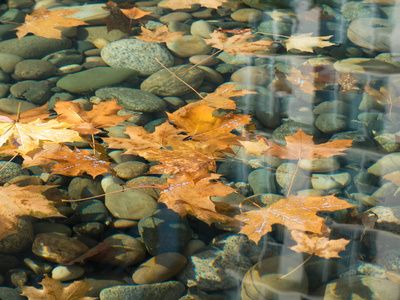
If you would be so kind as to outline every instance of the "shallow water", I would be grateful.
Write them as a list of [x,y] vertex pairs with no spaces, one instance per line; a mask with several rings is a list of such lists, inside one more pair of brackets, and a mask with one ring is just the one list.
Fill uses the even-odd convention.
[[[0,213],[3,220],[0,231],[0,299],[38,299],[28,287],[40,288],[62,282],[64,286],[86,279],[92,289],[76,288],[82,294],[99,299],[351,299],[398,299],[400,294],[400,273],[399,136],[399,89],[400,69],[397,13],[400,7],[396,0],[354,1],[325,0],[305,1],[226,1],[220,5],[213,1],[182,10],[169,8],[165,1],[145,1],[114,4],[103,1],[10,1],[0,5],[0,88],[1,176],[5,184],[1,187]],[[49,24],[20,38],[16,28],[42,4],[50,11],[71,8],[81,11],[71,16],[88,23],[61,29],[62,39],[49,39]],[[170,33],[183,31],[183,37],[167,38],[160,33],[148,43],[140,26],[154,31],[166,24]],[[23,113],[43,104],[43,110],[32,113],[33,117]],[[61,132],[59,125],[47,126],[56,122],[66,122]],[[148,14],[132,10],[133,5]]]

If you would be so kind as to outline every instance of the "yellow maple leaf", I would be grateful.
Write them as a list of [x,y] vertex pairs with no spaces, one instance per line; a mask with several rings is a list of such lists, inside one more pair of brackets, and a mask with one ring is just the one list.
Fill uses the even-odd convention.
[[47,143],[60,143],[80,141],[84,141],[76,131],[67,129],[75,125],[64,123],[60,123],[55,120],[50,120],[48,123],[38,119],[37,120],[29,123],[10,122],[0,123],[0,146],[7,145],[7,148],[12,149],[19,154],[26,154],[31,151],[38,148]]
[[311,37],[312,33],[306,33],[308,34],[303,34],[292,36],[285,41],[286,47],[287,50],[296,49],[306,52],[312,52],[314,51],[313,47],[318,47],[322,48],[331,46],[336,44],[328,41],[326,41],[332,37],[332,35],[328,36],[315,37]]
[[156,28],[155,30],[151,30],[144,28],[146,27],[141,27],[141,33],[139,36],[135,36],[135,38],[142,40],[146,42],[164,43],[168,43],[173,41],[175,39],[180,37],[185,33],[183,32],[171,32],[169,31],[167,26],[165,24],[164,26]]
[[64,18],[64,16],[68,16],[74,14],[80,10],[71,10],[63,9],[51,11],[47,10],[42,6],[37,9],[33,11],[31,15],[27,15],[25,18],[25,23],[17,28],[17,35],[19,39],[28,34],[28,33],[32,33],[37,36],[41,36],[46,38],[50,38],[61,39],[61,30],[54,28],[57,27],[69,27],[83,25],[87,25],[87,23],[74,18]]

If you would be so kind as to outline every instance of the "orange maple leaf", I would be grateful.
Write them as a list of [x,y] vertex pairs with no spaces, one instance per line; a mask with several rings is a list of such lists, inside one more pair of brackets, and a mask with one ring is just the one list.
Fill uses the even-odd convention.
[[357,79],[354,78],[351,73],[341,73],[338,79],[338,82],[341,87],[342,87],[343,91],[358,90],[359,90],[359,87],[358,87],[354,84],[357,83]]
[[43,120],[47,118],[50,114],[50,113],[47,109],[47,104],[45,104],[45,105],[31,109],[28,110],[17,114],[11,115],[4,112],[0,111],[0,122],[11,123],[15,122],[26,123],[39,119]]
[[103,161],[95,156],[90,154],[87,150],[77,148],[73,151],[60,151],[53,153],[45,155],[43,157],[57,162],[53,167],[52,174],[59,174],[72,177],[79,176],[86,173],[92,176],[93,178],[104,173],[109,172],[109,168],[110,162]]
[[194,4],[198,4],[204,7],[212,8],[216,9],[223,4],[223,3],[229,1],[227,0],[167,0],[160,3],[160,6],[164,8],[177,9],[190,9]]
[[230,97],[238,97],[243,96],[249,94],[257,94],[257,92],[245,90],[245,89],[235,89],[236,85],[234,84],[222,84],[212,93],[207,94],[207,96],[201,100],[195,103],[204,103],[211,107],[215,108],[228,109],[236,109],[236,103]]
[[72,299],[81,300],[93,300],[98,298],[92,297],[86,297],[85,294],[93,288],[88,284],[86,279],[79,281],[75,281],[67,286],[63,286],[60,280],[56,280],[49,277],[46,274],[45,277],[40,283],[43,287],[43,289],[39,289],[32,287],[22,286],[21,289],[23,293],[21,295],[29,298],[27,299],[56,300]]
[[322,211],[333,211],[350,208],[354,206],[332,195],[319,197],[294,196],[293,195],[282,199],[265,208],[249,211],[234,217],[236,219],[245,223],[245,224],[239,233],[245,234],[250,239],[258,243],[262,236],[272,231],[272,224],[280,224],[284,225],[290,230],[310,231],[316,233],[322,233],[324,226],[324,220],[315,213]]
[[180,37],[186,32],[170,32],[166,24],[164,26],[156,28],[155,30],[150,30],[144,27],[141,27],[141,33],[139,36],[135,36],[135,38],[142,40],[146,42],[163,43],[167,43],[171,42],[175,39]]
[[366,92],[372,96],[375,100],[375,101],[381,105],[388,105],[389,107],[389,116],[391,116],[392,111],[394,107],[400,107],[400,96],[396,98],[395,89],[390,87],[389,88],[383,87],[381,87],[379,91],[373,88],[369,85],[365,85],[364,88]]
[[93,106],[93,109],[89,111],[83,110],[79,104],[68,101],[57,101],[57,102],[54,108],[58,115],[57,120],[61,122],[65,122],[76,125],[70,128],[84,135],[91,135],[103,132],[97,128],[111,127],[123,122],[133,115],[118,116],[117,112],[123,107],[117,104],[116,100],[111,100],[109,101],[105,101]]
[[0,187],[0,240],[1,240],[10,235],[18,232],[17,227],[18,220],[20,216],[29,215],[37,218],[56,217],[63,217],[54,206],[54,202],[49,201],[42,193],[55,186],[47,186],[33,185],[22,187],[14,185],[10,185],[6,187]]
[[343,239],[331,240],[325,236],[321,236],[318,234],[308,234],[302,231],[296,230],[292,230],[291,233],[292,238],[297,242],[297,245],[290,247],[290,249],[296,252],[301,253],[306,253],[319,256],[327,259],[340,257],[339,252],[343,251],[350,240]]
[[314,91],[322,89],[325,87],[325,84],[317,82],[315,77],[317,73],[307,73],[307,75],[303,75],[300,69],[292,68],[290,71],[290,75],[288,76],[287,74],[286,78],[294,87],[298,87],[302,91],[305,93],[309,94],[313,94]]
[[87,23],[74,18],[63,18],[66,16],[72,15],[80,10],[74,10],[64,9],[49,11],[42,6],[37,9],[33,11],[31,15],[26,15],[24,24],[16,28],[18,38],[20,39],[29,33],[32,33],[37,36],[41,36],[46,38],[50,38],[61,39],[61,30],[54,28],[57,27],[70,27],[82,25],[87,25]]
[[170,122],[175,125],[184,132],[189,135],[192,140],[212,143],[221,149],[224,149],[230,145],[237,143],[237,136],[230,132],[244,124],[249,124],[251,120],[251,116],[245,115],[228,113],[224,116],[218,117],[214,117],[213,114],[214,109],[206,105],[197,105],[195,102],[194,105],[187,105],[183,107],[171,114],[167,113]]
[[353,139],[341,139],[316,145],[313,141],[313,136],[308,135],[300,129],[294,134],[285,137],[286,143],[286,147],[264,139],[264,140],[269,148],[261,154],[275,156],[284,159],[294,160],[320,158],[329,158],[335,155],[345,154],[342,152],[352,145]]
[[253,42],[247,42],[254,37],[249,30],[241,34],[237,34],[230,37],[228,37],[226,33],[218,30],[216,30],[210,34],[211,38],[209,39],[205,39],[206,43],[213,47],[224,51],[234,55],[236,54],[247,55],[254,55],[263,54],[259,51],[266,51],[273,42],[269,40],[261,40]]
[[160,186],[163,190],[159,199],[159,201],[166,204],[168,208],[173,210],[182,216],[189,214],[192,215],[208,224],[215,222],[228,222],[233,221],[231,217],[221,214],[217,211],[215,203],[209,198],[212,196],[218,196],[223,197],[236,191],[234,189],[216,180],[222,175],[216,174],[209,174],[208,176],[195,181],[190,177],[185,174],[181,174],[168,179],[167,186]]

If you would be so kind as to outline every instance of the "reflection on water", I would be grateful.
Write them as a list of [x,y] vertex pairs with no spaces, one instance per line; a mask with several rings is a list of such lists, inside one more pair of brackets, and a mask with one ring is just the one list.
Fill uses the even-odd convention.
[[2,198],[0,202],[0,299],[38,299],[40,292],[49,297],[48,290],[38,291],[33,288],[52,287],[61,295],[60,281],[70,286],[64,293],[85,295],[99,299],[321,299],[400,299],[399,209],[400,72],[398,22],[400,3],[396,0],[347,1],[340,0],[286,1],[279,0],[159,1],[115,1],[9,0],[0,6],[0,122]]

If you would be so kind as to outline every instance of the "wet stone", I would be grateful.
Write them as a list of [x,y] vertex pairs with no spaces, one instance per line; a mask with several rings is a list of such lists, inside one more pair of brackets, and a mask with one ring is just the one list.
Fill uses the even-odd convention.
[[165,110],[166,106],[166,102],[162,99],[150,93],[137,89],[117,87],[107,88],[100,89],[95,92],[96,96],[104,100],[116,99],[118,104],[129,110],[145,112],[150,113]]
[[32,218],[23,216],[18,219],[17,228],[18,232],[0,240],[0,253],[5,254],[12,254],[21,252],[27,250],[31,245],[33,241],[34,235],[33,227],[32,222]]
[[[155,94],[159,96],[180,96],[192,91],[188,86],[184,84],[179,80],[172,76],[168,71],[163,69],[155,73],[146,79],[140,86],[143,91]],[[200,69],[196,67],[194,68],[190,65],[182,65],[178,66],[169,68],[172,73],[177,74],[182,72],[179,77],[189,85],[195,89],[201,86],[201,84],[204,78],[204,73]],[[187,69],[192,68],[189,70]]]
[[213,33],[214,30],[217,29],[215,26],[210,23],[203,20],[198,20],[200,21],[193,22],[190,28],[190,33],[194,36],[198,36],[205,39],[209,39],[211,38],[210,34]]
[[16,64],[14,72],[16,75],[24,79],[29,79],[38,80],[47,78],[52,76],[56,73],[57,69],[53,64],[47,61],[41,60],[30,59],[28,60],[24,60]]
[[321,131],[325,133],[332,133],[336,132],[343,131],[347,128],[347,117],[343,115],[332,113],[325,113],[318,116],[315,121],[315,126]]
[[99,67],[95,67],[90,69],[75,73],[67,75],[59,80],[57,83],[57,87],[58,87],[72,93],[84,93],[91,92],[100,88],[107,86],[118,84],[129,78],[135,77],[138,73],[133,70],[125,68],[121,68]]
[[52,273],[51,277],[56,280],[64,281],[68,281],[76,279],[80,277],[85,273],[85,269],[82,267],[77,265],[73,265],[71,266],[58,266],[53,269],[51,275]]
[[36,255],[48,261],[57,263],[61,264],[65,264],[81,255],[89,250],[89,249],[86,245],[79,241],[62,234],[52,233],[45,233],[36,235],[32,247],[32,252]]
[[85,223],[81,223],[73,226],[73,230],[76,234],[81,235],[95,239],[99,239],[102,234],[103,234],[105,229],[105,225],[103,223],[97,222],[89,222]]
[[159,255],[155,256],[138,266],[132,276],[134,283],[139,284],[146,284],[162,282],[168,280],[180,272],[185,266],[187,262],[186,258],[182,254],[178,253],[164,253]]
[[243,8],[245,9],[240,9],[236,11],[231,14],[231,18],[236,21],[250,23],[254,23],[260,21],[263,17],[263,13],[259,10],[249,8],[249,9]]
[[118,164],[115,168],[114,166],[114,171],[116,171],[118,177],[119,177],[125,180],[129,180],[131,179],[142,175],[148,171],[148,167],[146,163],[135,161],[128,161],[130,162],[125,162]]
[[80,217],[80,221],[83,222],[100,222],[106,220],[108,216],[108,212],[105,206],[102,201],[95,199],[91,199],[79,203],[75,210],[75,214],[78,214]]
[[169,281],[164,283],[160,283],[140,285],[119,285],[107,288],[102,290],[100,294],[100,300],[118,299],[121,300],[142,299],[163,300],[174,300],[178,299],[183,295],[185,291],[185,287],[182,283],[175,281]]
[[21,81],[11,86],[10,91],[12,95],[18,98],[23,98],[36,105],[43,105],[49,100],[52,95],[50,82],[43,81],[39,81],[27,80],[25,81]]
[[198,55],[207,54],[212,50],[211,46],[206,43],[202,38],[194,35],[186,35],[175,39],[171,42],[167,43],[168,49],[172,51],[176,56],[184,58],[189,57],[194,55]]
[[312,187],[315,189],[325,190],[329,190],[338,188],[342,188],[348,185],[351,181],[351,177],[349,173],[347,172],[341,172],[343,173],[329,174],[321,174],[313,173],[311,179]]
[[[0,177],[7,181],[21,174],[21,165],[18,164],[13,162],[5,161],[0,161],[0,169],[1,169],[0,173]],[[2,180],[0,181],[1,183],[0,184],[4,184],[4,181]]]
[[251,172],[248,177],[248,181],[254,193],[254,194],[269,193],[275,193],[276,189],[273,172],[268,169],[264,168],[262,169],[258,169]]
[[255,66],[247,66],[249,67],[244,67],[238,70],[232,74],[231,79],[232,81],[247,84],[261,85],[265,85],[269,80],[270,74],[270,72],[264,68]]
[[140,75],[148,76],[163,68],[153,57],[157,57],[164,66],[169,67],[173,66],[173,57],[166,48],[156,43],[150,43],[137,39],[124,39],[116,41],[110,43],[101,50],[101,58],[110,66],[116,68],[127,68],[138,71]]
[[73,50],[68,50],[63,50],[52,53],[46,56],[41,60],[46,61],[47,61],[59,68],[60,67],[73,64],[78,64],[82,63],[84,57],[81,51]]

